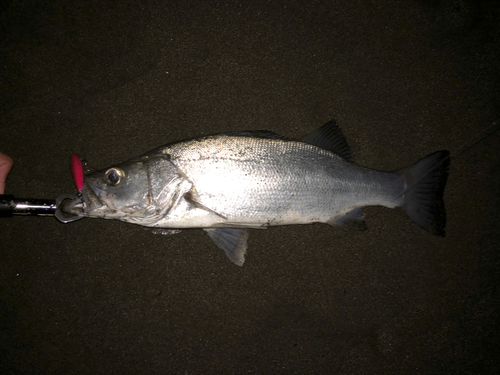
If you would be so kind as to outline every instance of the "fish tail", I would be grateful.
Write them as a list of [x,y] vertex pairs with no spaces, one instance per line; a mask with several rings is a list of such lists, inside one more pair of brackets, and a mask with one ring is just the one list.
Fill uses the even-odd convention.
[[450,161],[450,151],[442,150],[433,153],[405,168],[397,171],[405,180],[405,190],[403,194],[403,202],[402,207],[411,218],[424,229],[436,235],[445,236],[446,214],[443,198],[443,193],[447,180]]

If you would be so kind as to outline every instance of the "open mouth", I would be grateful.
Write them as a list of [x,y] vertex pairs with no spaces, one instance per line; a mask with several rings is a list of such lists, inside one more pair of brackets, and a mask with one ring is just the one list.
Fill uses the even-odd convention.
[[67,199],[62,202],[60,207],[62,211],[68,214],[80,216],[90,216],[94,212],[105,206],[99,197],[99,195],[103,193],[103,191],[95,186],[87,182],[82,185],[79,196],[72,199]]
[[61,211],[71,215],[74,215],[82,217],[87,216],[102,216],[97,213],[103,213],[100,211],[106,210],[107,206],[106,202],[111,199],[110,194],[93,183],[91,178],[85,177],[83,168],[82,161],[76,154],[71,154],[71,170],[75,186],[79,194],[72,199],[67,199],[61,202]]
[[90,213],[91,212],[99,209],[104,206],[103,200],[102,202],[101,197],[105,192],[93,184],[85,180],[82,190],[82,197],[84,205],[84,210]]
[[84,207],[85,205],[81,197],[78,197],[67,194],[62,196],[57,199],[61,198],[65,199],[60,202],[59,209],[66,214],[81,217],[85,216],[84,213]]

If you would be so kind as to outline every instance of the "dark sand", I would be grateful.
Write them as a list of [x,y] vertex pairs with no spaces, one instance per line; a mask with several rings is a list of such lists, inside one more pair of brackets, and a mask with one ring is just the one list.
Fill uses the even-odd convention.
[[350,143],[358,164],[387,171],[403,167],[436,150],[447,149],[453,153],[445,199],[448,213],[447,238],[434,237],[419,228],[400,210],[368,209],[367,231],[318,225],[274,228],[251,232],[247,261],[242,269],[231,263],[200,229],[171,236],[154,235],[136,225],[88,218],[65,226],[52,218],[20,217],[0,220],[0,363],[2,373],[373,373],[499,373],[500,198],[500,137],[496,133],[467,151],[468,144],[499,117],[499,8],[494,1],[426,1],[309,1],[300,6],[278,1],[225,2],[121,1],[110,7],[105,2],[7,1],[1,4],[0,149],[16,161],[6,191],[21,197],[52,198],[74,190],[69,170],[69,154],[75,152],[88,160],[91,167],[102,168],[169,142],[204,134],[247,129],[266,129],[297,138],[336,117]]

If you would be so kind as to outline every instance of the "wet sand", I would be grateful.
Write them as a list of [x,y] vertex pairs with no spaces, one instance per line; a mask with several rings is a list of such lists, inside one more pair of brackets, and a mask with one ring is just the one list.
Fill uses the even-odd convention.
[[9,2],[1,7],[0,149],[16,161],[6,191],[20,197],[51,198],[73,191],[68,157],[73,151],[86,159],[92,168],[103,168],[170,142],[199,135],[238,130],[263,129],[298,138],[335,117],[345,134],[358,164],[383,170],[399,169],[436,150],[447,149],[453,153],[445,196],[448,217],[446,238],[435,237],[419,228],[400,210],[367,209],[366,232],[354,227],[334,228],[324,224],[251,230],[246,264],[241,268],[233,265],[200,229],[169,236],[156,235],[131,224],[89,218],[65,225],[52,218],[19,217],[0,220],[0,368],[3,373],[439,373],[499,373],[500,193],[500,137],[495,133],[469,149],[499,117],[499,6],[493,2],[445,1],[346,2],[317,1],[300,3],[255,1],[248,5],[231,2],[119,2],[113,7],[101,2]]

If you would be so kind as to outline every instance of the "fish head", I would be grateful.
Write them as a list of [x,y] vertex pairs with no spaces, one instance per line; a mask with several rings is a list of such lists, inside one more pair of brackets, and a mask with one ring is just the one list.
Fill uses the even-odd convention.
[[73,202],[73,204],[65,209],[69,213],[80,216],[125,220],[128,218],[143,215],[150,205],[149,188],[147,166],[141,161],[129,161],[111,167],[87,174],[84,178],[80,202]]

